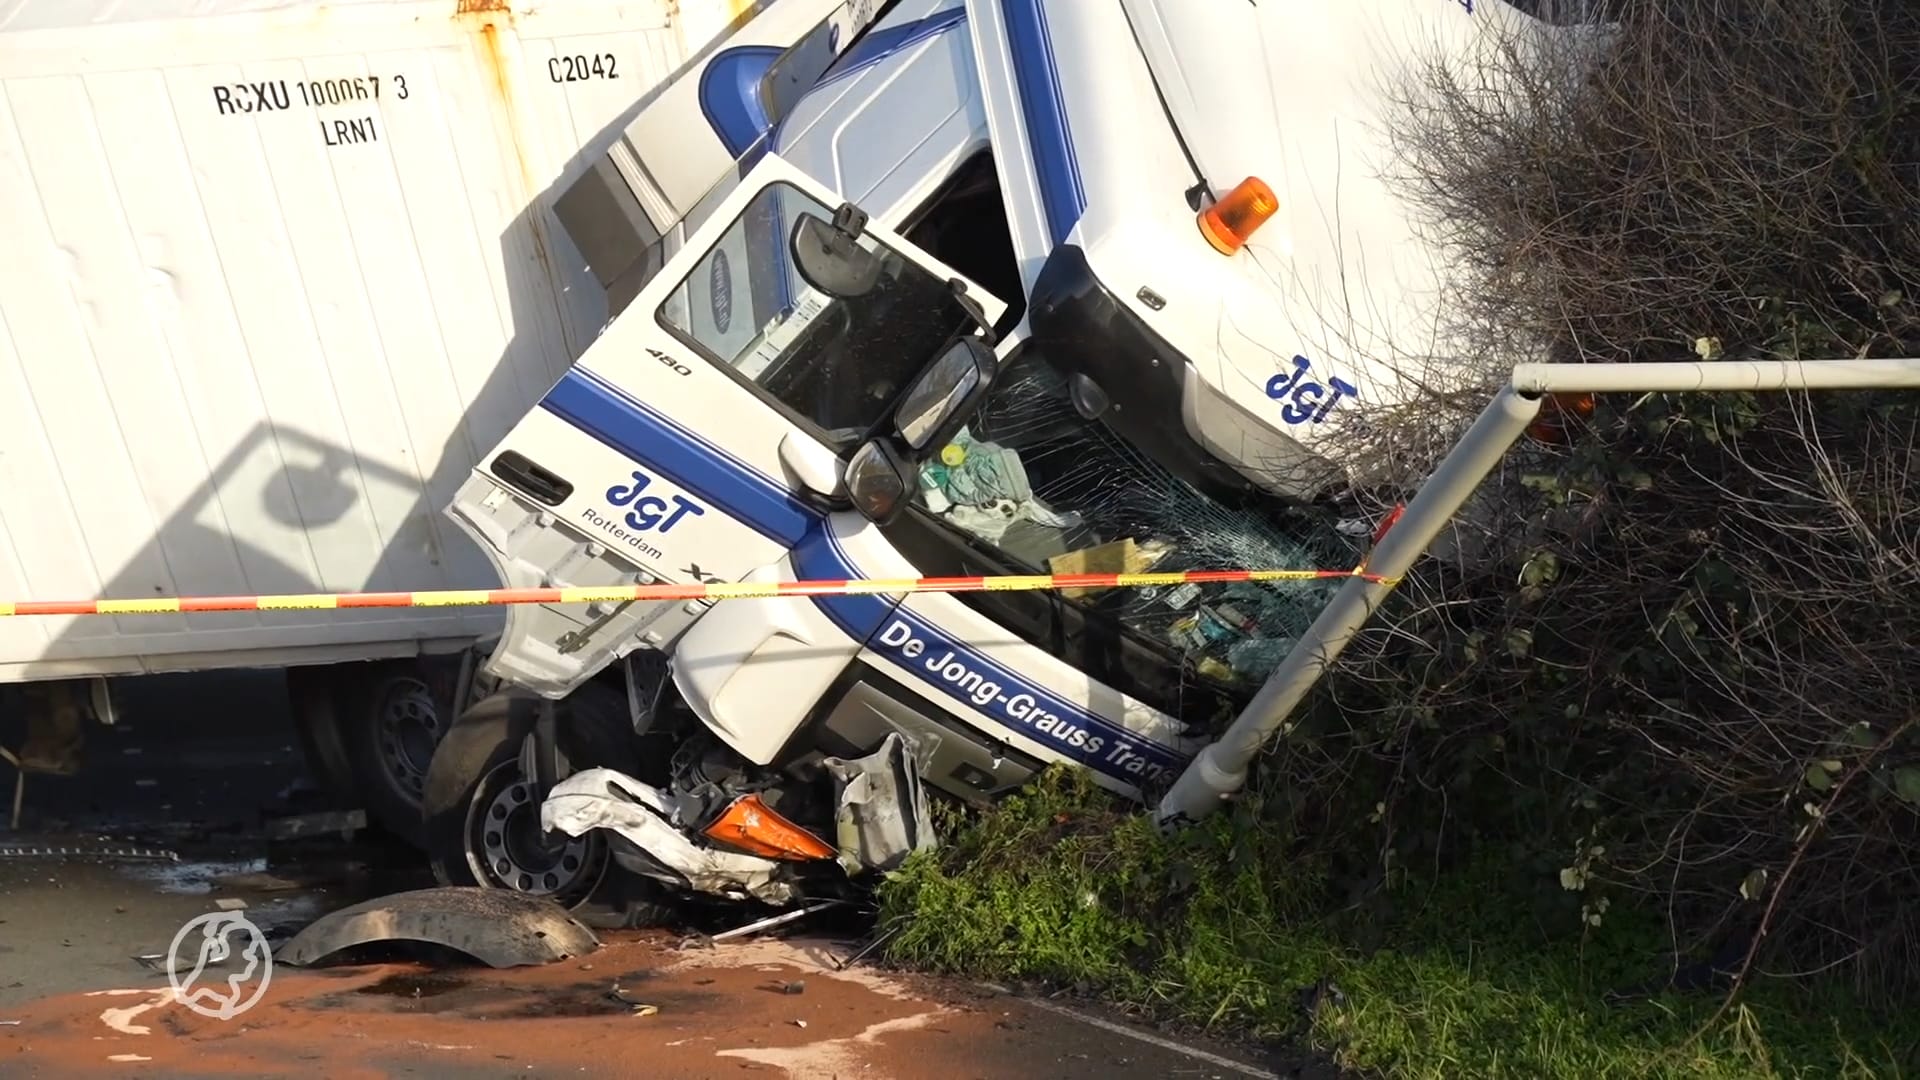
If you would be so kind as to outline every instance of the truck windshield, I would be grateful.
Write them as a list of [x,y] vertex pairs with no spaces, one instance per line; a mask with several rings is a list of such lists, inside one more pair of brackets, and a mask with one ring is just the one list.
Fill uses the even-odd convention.
[[[1071,406],[1063,377],[1030,350],[1004,372],[984,407],[947,447],[921,468],[917,507],[1035,573],[1088,573],[1233,569],[1322,569],[1354,566],[1360,551],[1316,511],[1231,507],[1204,495],[1097,421],[1084,420]],[[1268,583],[1221,583],[1106,590],[1066,590],[1066,599],[1179,656],[1190,670],[1215,683],[1250,685],[1264,680],[1331,596],[1339,580]]]
[[765,390],[789,416],[844,455],[884,421],[889,406],[930,360],[973,324],[947,282],[865,234],[857,243],[881,259],[882,271],[876,287],[856,298],[837,299],[809,286],[794,268],[788,240],[802,214],[830,221],[833,210],[788,184],[776,183],[761,190],[658,310],[658,321],[681,341],[742,380]]

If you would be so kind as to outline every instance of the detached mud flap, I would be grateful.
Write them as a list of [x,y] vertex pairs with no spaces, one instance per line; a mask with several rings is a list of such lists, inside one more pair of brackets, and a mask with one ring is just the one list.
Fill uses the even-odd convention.
[[[622,868],[680,889],[783,906],[800,898],[786,872],[792,864],[710,846],[676,820],[674,796],[614,770],[598,767],[570,777],[556,785],[541,808],[542,825],[577,838],[594,829],[606,829],[619,838],[612,855]],[[915,851],[933,848],[935,841],[926,793],[905,740],[894,733],[874,753],[857,759],[825,759],[823,764],[835,782],[838,807],[836,837],[837,861],[850,877],[894,869]]]
[[316,964],[357,945],[401,940],[441,945],[460,951],[495,968],[547,964],[591,953],[601,945],[593,933],[553,900],[506,890],[468,886],[416,890],[366,901],[324,915],[282,946],[273,960],[301,967]]

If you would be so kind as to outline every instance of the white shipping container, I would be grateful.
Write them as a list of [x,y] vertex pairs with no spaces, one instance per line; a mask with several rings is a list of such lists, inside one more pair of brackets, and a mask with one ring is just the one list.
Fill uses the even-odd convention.
[[[576,359],[605,321],[605,296],[551,215],[550,201],[571,174],[602,154],[639,101],[749,5],[745,0],[328,0],[0,0],[0,532],[0,601],[496,587],[492,569],[441,511],[474,464]],[[0,681],[406,655],[492,630],[499,611],[460,608],[0,619]]]

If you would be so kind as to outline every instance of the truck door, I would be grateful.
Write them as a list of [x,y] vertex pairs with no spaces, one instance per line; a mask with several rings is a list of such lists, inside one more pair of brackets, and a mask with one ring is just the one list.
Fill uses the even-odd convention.
[[[1005,311],[1001,303],[886,229],[868,225],[856,243],[877,258],[878,282],[854,299],[837,298],[809,285],[797,268],[790,239],[804,219],[831,223],[841,200],[787,162],[768,154],[741,180],[581,358],[478,466],[448,512],[479,543],[509,587],[573,587],[733,581],[785,564],[786,554],[815,533],[861,533],[864,521],[831,496],[846,457],[889,418],[897,398],[949,344]],[[633,648],[669,645],[706,607],[698,602],[514,605],[490,666],[494,674],[547,696],[560,697]]]

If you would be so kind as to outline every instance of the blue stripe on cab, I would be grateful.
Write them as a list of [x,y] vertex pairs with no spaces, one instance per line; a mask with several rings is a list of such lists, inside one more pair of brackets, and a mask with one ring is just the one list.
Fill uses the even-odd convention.
[[[643,463],[765,536],[788,547],[798,545],[821,518],[770,481],[761,479],[741,465],[729,464],[688,432],[576,367],[569,370],[541,402],[542,406],[635,462]],[[704,453],[687,453],[694,446],[709,450]]]
[[1086,198],[1074,151],[1057,68],[1041,0],[1001,0],[1017,88],[1041,196],[1053,244],[1063,244],[1085,208]]
[[[1164,778],[1187,760],[1181,753],[1150,740],[1051,691],[941,629],[925,617],[880,596],[814,597],[821,610],[841,629],[957,703],[985,713],[1001,725],[1020,732],[1083,765],[1135,784]],[[794,552],[795,572],[802,579],[840,579],[858,576],[857,568],[826,527],[811,534]],[[917,644],[917,650],[904,647],[902,630]],[[930,664],[943,662],[960,666],[934,670]],[[990,685],[997,691],[989,696],[982,687]]]
[[[1187,758],[1176,750],[1154,742],[1027,679],[903,606],[891,614],[886,629],[867,643],[869,648],[911,672],[921,681],[963,705],[978,710],[1003,725],[1080,764],[1134,784],[1170,779]],[[896,620],[921,648],[913,652],[893,643],[903,635],[893,627]]]
[[[811,532],[792,552],[795,576],[802,580],[848,580],[861,578],[862,574],[831,535],[831,525],[824,524]],[[855,640],[866,642],[876,634],[898,603],[887,596],[869,595],[814,596],[815,603],[831,621]]]

